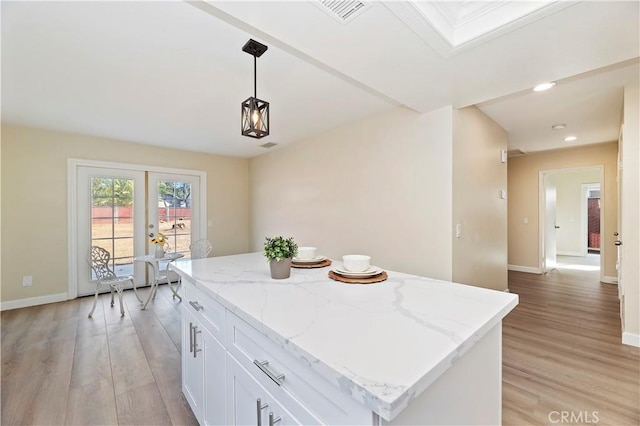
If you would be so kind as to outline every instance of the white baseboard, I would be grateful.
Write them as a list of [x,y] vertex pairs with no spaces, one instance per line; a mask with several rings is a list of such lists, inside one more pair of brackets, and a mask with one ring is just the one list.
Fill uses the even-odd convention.
[[27,307],[59,302],[68,300],[68,293],[60,293],[56,294],[27,298],[3,302],[0,303],[0,311],[10,310],[14,309]]
[[634,334],[626,332],[622,332],[622,343],[628,345],[638,347],[640,347],[640,335],[638,334]]
[[617,277],[603,276],[601,280],[601,282],[611,284],[618,284],[618,279]]
[[541,269],[536,267],[532,267],[516,265],[508,265],[508,270],[521,272],[537,274],[541,274],[543,273]]
[[564,251],[557,251],[557,255],[570,256],[578,257],[582,257],[586,256],[584,254],[580,252]]

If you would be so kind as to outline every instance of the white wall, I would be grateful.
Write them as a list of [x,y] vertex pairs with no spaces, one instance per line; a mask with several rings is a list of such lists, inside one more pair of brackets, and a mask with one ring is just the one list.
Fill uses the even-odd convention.
[[397,108],[341,127],[250,160],[251,233],[253,250],[261,250],[264,237],[278,234],[294,237],[299,244],[317,246],[320,253],[336,258],[348,253],[363,253],[371,255],[373,264],[386,268],[437,278],[452,280],[451,218],[452,214],[452,108],[447,107],[425,114],[418,114],[403,108]]
[[549,174],[549,183],[556,187],[556,223],[559,228],[556,233],[556,245],[558,255],[585,256],[586,224],[582,222],[586,217],[586,200],[583,204],[583,184],[595,183],[600,184],[600,169],[587,169]]
[[453,281],[499,290],[508,289],[507,240],[507,200],[500,198],[500,190],[507,190],[507,164],[501,162],[501,150],[507,150],[507,135],[505,130],[476,107],[472,106],[454,111],[453,130],[453,225],[460,224],[462,233],[460,239],[452,231],[453,249]]
[[540,272],[539,221],[539,172],[544,171],[598,167],[604,167],[604,179],[601,185],[601,193],[604,198],[604,226],[601,230],[601,252],[604,268],[604,279],[615,280],[617,273],[615,266],[617,254],[614,244],[615,238],[613,234],[618,228],[618,195],[616,179],[618,142],[611,142],[564,149],[536,152],[510,159],[508,163],[508,184],[509,188],[508,207],[508,252],[509,264],[512,269],[536,272]]
[[620,236],[623,243],[622,250],[622,263],[621,284],[624,292],[623,307],[623,342],[640,346],[640,226],[639,222],[640,200],[640,146],[640,86],[636,85],[624,89],[623,139],[621,145],[622,173],[621,202],[621,221]]
[[[207,171],[207,218],[213,226],[208,228],[208,237],[214,245],[213,255],[223,255],[247,252],[249,244],[249,217],[248,160],[166,148],[77,134],[2,124],[1,134],[2,172],[2,256],[1,261],[3,273],[1,286],[2,306],[20,306],[51,301],[52,296],[65,300],[68,288],[67,169],[67,158],[74,158],[150,165],[155,166],[200,170]],[[26,275],[33,277],[33,286],[21,287],[22,278]]]

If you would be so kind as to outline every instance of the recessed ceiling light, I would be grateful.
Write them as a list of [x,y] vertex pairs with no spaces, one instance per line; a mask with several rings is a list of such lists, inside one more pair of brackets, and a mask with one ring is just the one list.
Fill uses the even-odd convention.
[[535,86],[533,90],[536,92],[544,91],[550,89],[556,85],[556,83],[554,82],[544,82],[546,83],[542,83]]
[[564,124],[558,123],[560,124],[556,124],[552,125],[552,129],[555,130],[565,129],[566,127],[566,125]]
[[569,135],[571,136],[568,136],[563,139],[565,142],[569,142],[577,140],[577,136],[573,135]]

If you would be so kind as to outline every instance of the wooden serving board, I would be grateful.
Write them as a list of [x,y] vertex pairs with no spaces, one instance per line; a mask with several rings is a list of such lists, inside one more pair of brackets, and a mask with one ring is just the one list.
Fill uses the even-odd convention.
[[328,271],[328,277],[334,280],[345,283],[354,284],[365,284],[376,283],[384,281],[388,278],[388,274],[384,271],[374,276],[370,277],[363,278],[353,277],[346,277],[338,274],[333,271]]
[[320,268],[332,265],[332,263],[330,259],[325,259],[325,260],[315,263],[297,263],[292,261],[291,266],[294,268],[305,268],[303,269]]

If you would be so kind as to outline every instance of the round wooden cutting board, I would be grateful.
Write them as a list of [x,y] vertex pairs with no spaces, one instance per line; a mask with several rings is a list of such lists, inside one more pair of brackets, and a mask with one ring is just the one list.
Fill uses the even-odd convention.
[[329,271],[328,274],[329,278],[340,282],[352,284],[368,284],[381,282],[386,280],[388,277],[387,273],[384,271],[379,274],[375,275],[371,277],[363,277],[365,278],[357,277],[346,277],[334,272],[335,271]]

